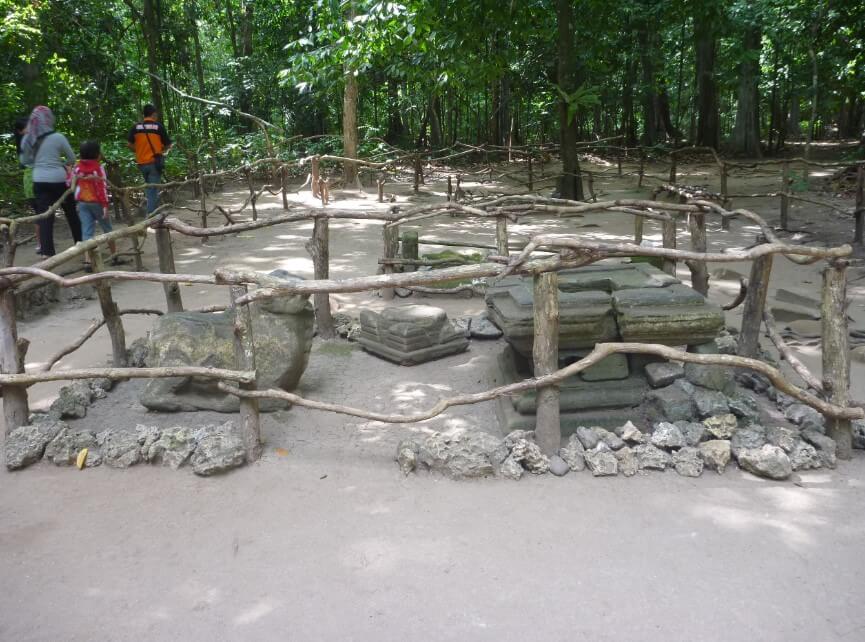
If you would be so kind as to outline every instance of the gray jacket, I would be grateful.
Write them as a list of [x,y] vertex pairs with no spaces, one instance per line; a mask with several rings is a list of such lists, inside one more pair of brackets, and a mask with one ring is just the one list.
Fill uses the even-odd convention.
[[68,141],[64,135],[57,132],[53,132],[42,138],[38,151],[34,156],[34,148],[25,140],[22,144],[21,158],[24,165],[33,167],[33,182],[62,183],[66,181],[66,171],[65,166],[75,163],[75,155]]

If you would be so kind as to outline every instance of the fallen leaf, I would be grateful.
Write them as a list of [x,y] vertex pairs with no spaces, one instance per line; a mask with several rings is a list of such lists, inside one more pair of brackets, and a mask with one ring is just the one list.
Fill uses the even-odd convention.
[[76,460],[76,465],[79,470],[84,468],[85,466],[88,453],[88,448],[83,448],[78,454]]
[[282,456],[282,457],[286,456],[290,453],[287,449],[283,448],[275,448],[275,451],[278,456]]

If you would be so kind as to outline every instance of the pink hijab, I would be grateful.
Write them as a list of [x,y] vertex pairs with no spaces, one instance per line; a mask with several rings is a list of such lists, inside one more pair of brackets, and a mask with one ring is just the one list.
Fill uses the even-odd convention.
[[34,108],[29,118],[25,140],[31,146],[35,146],[37,139],[44,134],[53,131],[55,120],[53,113],[47,106],[40,105]]

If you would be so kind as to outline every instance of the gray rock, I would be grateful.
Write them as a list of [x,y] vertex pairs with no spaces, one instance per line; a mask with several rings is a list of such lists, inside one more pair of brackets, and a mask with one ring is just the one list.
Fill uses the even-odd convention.
[[208,425],[196,432],[197,445],[191,459],[192,468],[194,473],[201,476],[209,476],[225,472],[242,465],[246,462],[246,455],[243,441],[237,433],[233,423],[229,421],[221,425]]
[[[313,338],[313,311],[307,295],[289,295],[274,299],[255,302],[250,306],[258,388],[291,390],[296,387],[307,365]],[[155,323],[149,334],[147,365],[155,367],[176,366],[205,366],[231,369],[235,368],[234,341],[234,312],[218,313],[180,312],[162,315]],[[200,380],[183,377],[151,379],[139,397],[142,405],[152,410],[172,412],[179,411],[212,410],[220,412],[238,412],[239,399],[218,389],[216,380]],[[280,400],[262,400],[259,407],[264,411],[284,408],[288,403]],[[269,275],[280,281],[297,281],[296,277],[276,270]]]
[[766,393],[771,387],[771,383],[769,379],[760,373],[752,372],[744,372],[736,375],[737,381],[746,388],[753,390],[759,394]]
[[77,382],[67,386],[63,386],[60,390],[59,395],[50,406],[49,413],[55,417],[60,418],[82,418],[86,416],[88,406],[89,406],[93,396],[93,392],[88,384],[84,382]]
[[650,385],[654,388],[659,388],[667,386],[684,376],[684,368],[682,364],[677,362],[656,362],[645,365],[645,372]]
[[792,453],[800,439],[797,431],[781,426],[773,426],[767,428],[766,433],[767,442],[772,445],[780,447],[788,454]]
[[836,445],[834,440],[815,430],[803,430],[801,435],[804,440],[815,447],[822,466],[834,469],[837,463],[836,456]]
[[681,421],[675,422],[675,424],[681,431],[687,446],[696,447],[702,440],[706,430],[704,423]]
[[353,341],[360,330],[360,324],[356,319],[345,313],[337,313],[333,315],[335,332],[341,337],[349,341]]
[[416,470],[420,448],[414,440],[401,440],[397,446],[396,459],[402,473],[406,475]]
[[614,454],[608,449],[597,449],[587,450],[585,456],[586,465],[594,476],[615,476],[618,472],[618,461]]
[[700,455],[706,467],[722,475],[731,457],[731,442],[727,440],[709,440],[711,441],[702,442],[699,446]]
[[634,447],[633,450],[638,462],[638,465],[641,470],[649,469],[656,470],[664,470],[671,462],[670,455],[651,444],[641,444]]
[[780,447],[766,444],[759,448],[743,449],[738,453],[737,458],[740,467],[756,475],[776,480],[785,480],[792,474],[792,465],[788,456]]
[[135,430],[139,444],[141,448],[142,460],[146,462],[150,462],[152,458],[150,452],[153,445],[160,439],[161,433],[161,429],[157,426],[148,426],[141,424],[137,424]]
[[632,444],[643,443],[645,438],[644,434],[629,420],[625,424],[615,429],[616,434],[624,441]]
[[94,378],[86,381],[91,390],[92,399],[101,399],[106,397],[108,392],[112,390],[115,382],[109,378]]
[[[733,370],[729,367],[714,365],[707,365],[692,363],[686,363],[684,369],[686,379],[693,384],[709,389],[723,392],[731,389],[733,381]],[[694,346],[689,346],[689,350],[697,354],[711,355],[720,353],[715,341]]]
[[[473,478],[493,475],[495,471],[494,462],[502,451],[502,441],[487,433],[477,430],[460,430],[449,433],[435,433],[426,438],[419,448],[419,461],[430,469],[444,474],[454,479]],[[527,440],[520,438],[514,439],[514,445]]]
[[600,437],[594,428],[584,427],[586,426],[579,426],[575,433],[580,442],[587,451],[596,447],[600,439]]
[[47,444],[53,440],[59,435],[67,431],[68,427],[65,422],[47,419],[47,420],[19,427],[10,433],[4,441],[4,450],[6,467],[10,470],[18,470],[39,461],[45,451]]
[[715,390],[697,389],[693,397],[698,417],[701,419],[712,416],[728,414],[730,410],[727,401],[727,397],[721,392]]
[[758,449],[767,443],[765,428],[762,426],[754,424],[738,429],[734,432],[730,441],[733,455],[738,458],[738,452],[748,449]]
[[455,329],[444,310],[433,306],[414,304],[408,304],[389,307],[379,312],[369,309],[361,309],[360,314],[361,329],[356,340],[367,352],[402,365],[414,365],[466,350],[469,343],[463,330]]
[[865,420],[852,420],[852,426],[853,438],[852,443],[854,449],[865,449]]
[[499,475],[507,479],[520,480],[524,473],[522,465],[511,456],[508,456],[502,463],[499,469]]
[[629,477],[635,475],[639,467],[638,461],[633,449],[628,446],[625,446],[613,453],[616,458],[618,463],[618,469],[624,476]]
[[780,410],[784,411],[791,406],[799,403],[797,399],[773,388],[774,394],[769,394],[770,399],[775,400],[776,405]]
[[130,367],[135,367],[140,368],[146,365],[149,352],[149,344],[147,338],[143,337],[134,340],[127,350],[127,362]]
[[618,450],[625,446],[625,442],[618,436],[612,432],[602,428],[595,428],[594,430],[598,435],[601,441],[602,441],[612,450]]
[[105,430],[96,435],[104,463],[110,467],[119,468],[126,468],[137,463],[141,460],[141,448],[136,433],[110,430]]
[[661,422],[655,425],[651,438],[651,443],[660,448],[682,448],[685,444],[685,439],[680,429],[674,424],[666,422]]
[[[197,445],[196,436],[196,431],[184,426],[175,426],[163,430],[158,438],[142,445],[142,455],[146,462],[157,462],[176,470],[186,463],[192,455]],[[145,436],[145,442],[149,440]]]
[[800,440],[796,444],[792,451],[789,455],[793,470],[795,471],[811,469],[816,469],[821,467],[821,458],[817,451],[812,445]]
[[799,426],[804,430],[816,430],[820,432],[824,432],[825,420],[823,416],[816,410],[804,404],[799,403],[795,403],[786,407],[784,411],[785,417],[793,424]]
[[452,324],[455,330],[462,333],[466,338],[471,338],[471,329],[472,318],[468,316],[461,316],[463,317],[458,317],[452,320]]
[[91,467],[101,464],[101,456],[98,450],[95,434],[89,431],[79,431],[63,430],[45,447],[44,458],[59,466],[67,466],[74,465],[80,451],[87,448],[88,452],[87,462]]
[[703,424],[706,428],[706,431],[711,438],[725,440],[731,439],[738,426],[738,422],[734,414],[729,413],[710,417],[703,420]]
[[549,460],[549,471],[553,474],[560,477],[566,475],[570,470],[569,466],[559,455],[553,455]]
[[718,353],[722,354],[733,355],[737,354],[738,348],[738,343],[737,338],[723,331],[715,340],[715,342]]
[[517,441],[511,450],[511,456],[522,465],[524,469],[533,474],[542,474],[548,472],[550,468],[550,463],[547,457],[534,442],[523,439]]
[[703,471],[703,461],[700,455],[700,449],[693,447],[687,446],[680,449],[673,454],[673,462],[676,472],[682,476],[693,477],[699,477]]
[[581,471],[585,469],[585,449],[575,434],[571,434],[569,438],[567,444],[559,450],[559,455],[568,465],[571,470],[577,472]]
[[472,338],[484,340],[491,340],[500,338],[503,334],[501,330],[491,321],[486,313],[482,313],[479,315],[471,318],[470,329],[470,333]]
[[647,414],[652,421],[668,421],[689,420],[693,418],[695,411],[692,395],[679,384],[681,380],[667,387],[651,391],[645,395]]
[[750,394],[742,393],[738,393],[733,395],[729,396],[727,400],[730,412],[740,419],[744,419],[746,423],[751,422],[758,422],[760,419],[760,412],[759,405],[755,399]]

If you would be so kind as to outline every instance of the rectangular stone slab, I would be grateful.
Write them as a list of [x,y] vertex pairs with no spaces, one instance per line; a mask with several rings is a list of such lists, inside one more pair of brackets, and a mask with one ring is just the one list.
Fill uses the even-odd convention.
[[596,290],[608,292],[639,288],[662,288],[679,282],[676,278],[647,263],[634,263],[618,265],[595,265],[560,272],[559,283],[559,289],[564,292],[570,292],[588,290]]
[[355,340],[368,352],[398,364],[408,366],[414,365],[464,351],[468,348],[469,342],[464,336],[458,335],[452,340],[429,347],[411,351],[402,351],[381,343],[377,338],[361,331]]
[[716,336],[725,323],[721,308],[709,303],[698,293],[683,284],[675,284],[664,288],[646,288],[626,290],[613,293],[612,300],[621,339],[627,342],[659,343],[672,346],[705,342]]

